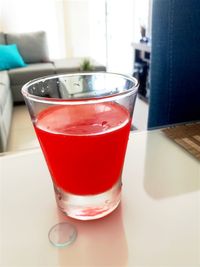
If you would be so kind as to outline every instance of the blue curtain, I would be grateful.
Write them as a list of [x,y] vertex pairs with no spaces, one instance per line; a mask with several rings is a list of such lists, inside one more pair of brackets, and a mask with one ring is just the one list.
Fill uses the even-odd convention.
[[200,120],[200,0],[154,0],[152,11],[152,47],[150,73],[150,100],[149,109],[148,128],[160,127],[172,124]]

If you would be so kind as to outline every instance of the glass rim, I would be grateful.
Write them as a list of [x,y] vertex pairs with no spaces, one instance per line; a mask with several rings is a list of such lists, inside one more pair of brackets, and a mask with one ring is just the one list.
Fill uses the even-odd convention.
[[[133,94],[136,94],[139,86],[137,79],[131,76],[125,74],[121,74],[112,72],[75,72],[77,73],[60,74],[50,75],[37,78],[30,81],[23,85],[21,91],[24,97],[30,100],[41,103],[63,105],[70,104],[74,105],[75,104],[80,104],[95,103],[111,101],[119,99],[124,97],[125,96],[129,96]],[[133,86],[130,88],[121,92],[115,93],[111,95],[101,96],[96,96],[81,98],[65,98],[61,99],[59,98],[50,98],[46,97],[36,96],[28,92],[28,88],[31,86],[36,84],[40,82],[44,82],[48,80],[65,77],[82,76],[90,76],[92,75],[104,75],[123,78],[133,83]]]

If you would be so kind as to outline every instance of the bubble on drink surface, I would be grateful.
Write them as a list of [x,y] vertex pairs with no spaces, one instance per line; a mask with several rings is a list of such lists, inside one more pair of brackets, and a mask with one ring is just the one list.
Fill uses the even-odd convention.
[[76,240],[77,235],[77,231],[74,225],[70,224],[66,222],[62,222],[53,226],[49,231],[48,236],[50,243],[56,247],[60,248],[69,246],[70,245]]
[[108,121],[103,121],[102,124],[102,126],[106,126],[107,122]]

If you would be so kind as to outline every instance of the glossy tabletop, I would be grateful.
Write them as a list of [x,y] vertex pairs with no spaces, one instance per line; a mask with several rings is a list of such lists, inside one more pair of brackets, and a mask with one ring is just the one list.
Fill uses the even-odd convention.
[[[59,266],[140,266],[144,267],[157,266],[185,266],[192,267],[200,266],[200,162],[180,147],[167,138],[161,131],[131,133],[123,173],[123,189],[121,205],[110,215],[101,219],[93,221],[79,221],[65,217],[57,210],[50,176],[40,149],[35,149],[17,153],[0,156],[0,266],[6,267],[10,266],[14,267]],[[50,244],[48,237],[48,231],[55,223],[67,221],[76,226],[78,233],[77,239],[71,246],[59,249]]]

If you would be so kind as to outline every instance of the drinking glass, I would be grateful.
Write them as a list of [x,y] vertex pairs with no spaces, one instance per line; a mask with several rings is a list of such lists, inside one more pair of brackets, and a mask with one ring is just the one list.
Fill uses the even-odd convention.
[[66,74],[39,78],[32,81],[23,86],[22,93],[29,111],[32,122],[41,147],[53,182],[57,204],[59,209],[67,215],[74,218],[85,220],[100,218],[112,212],[118,205],[120,201],[121,187],[121,177],[129,133],[131,128],[133,111],[137,93],[138,83],[136,79],[125,75],[103,72],[93,73],[84,73]]

